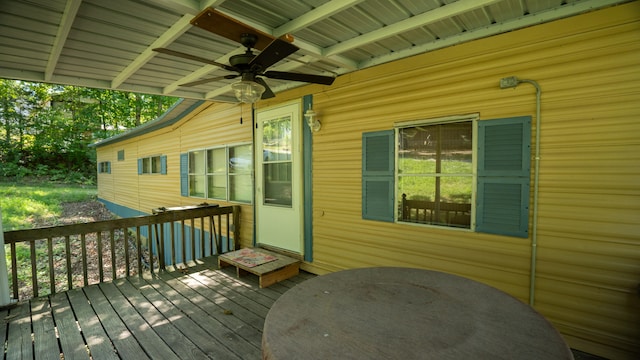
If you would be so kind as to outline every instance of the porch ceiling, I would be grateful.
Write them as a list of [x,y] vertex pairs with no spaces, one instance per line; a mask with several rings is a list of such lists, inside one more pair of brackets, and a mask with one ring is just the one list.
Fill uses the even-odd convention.
[[[300,50],[269,69],[335,76],[460,43],[625,2],[623,0],[200,0],[0,0],[0,78],[114,89],[195,99],[236,102],[229,86],[234,80],[222,80],[192,87],[180,87],[184,83],[230,73],[220,68],[153,52],[152,48],[163,47],[226,63],[231,55],[244,51],[241,45],[191,25],[189,21],[204,8],[212,7],[238,20],[275,36],[292,33]],[[267,79],[268,84],[275,93],[304,84],[299,82]]]

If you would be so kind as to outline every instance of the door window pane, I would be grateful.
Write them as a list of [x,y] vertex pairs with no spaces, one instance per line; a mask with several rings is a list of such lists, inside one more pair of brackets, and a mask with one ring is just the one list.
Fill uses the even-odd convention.
[[264,189],[264,203],[268,204],[290,206],[292,205],[292,192],[291,169],[291,163],[285,163],[272,163],[263,165]]
[[292,207],[292,160],[291,151],[292,147],[291,128],[291,117],[288,116],[263,122],[263,173],[264,203],[274,205]]

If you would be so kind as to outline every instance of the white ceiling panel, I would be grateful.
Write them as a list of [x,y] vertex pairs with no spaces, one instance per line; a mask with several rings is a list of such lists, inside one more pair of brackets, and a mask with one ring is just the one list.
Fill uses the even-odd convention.
[[[463,35],[467,41],[620,3],[624,0],[203,0],[0,0],[0,77],[5,78],[117,89],[217,101],[233,101],[229,85],[236,80],[223,79],[191,87],[179,86],[184,83],[232,74],[218,66],[154,52],[152,48],[161,47],[226,64],[231,56],[245,52],[240,43],[191,25],[188,21],[210,6],[240,22],[276,37],[291,33],[298,51],[272,66],[270,70],[287,71],[328,76],[335,76],[454,44]],[[267,83],[276,92],[305,84],[294,81],[267,79]]]

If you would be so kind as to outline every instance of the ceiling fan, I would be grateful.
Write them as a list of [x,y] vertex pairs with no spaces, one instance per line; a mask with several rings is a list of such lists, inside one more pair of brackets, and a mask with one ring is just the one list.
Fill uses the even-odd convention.
[[[273,98],[274,94],[262,77],[327,85],[331,85],[335,79],[335,77],[310,74],[266,70],[271,66],[300,49],[292,43],[293,39],[289,34],[277,39],[272,36],[240,22],[212,8],[208,8],[199,14],[192,20],[191,24],[234,41],[240,42],[246,49],[245,53],[231,56],[228,65],[197,56],[164,48],[155,48],[154,51],[170,55],[214,65],[226,70],[237,73],[217,77],[204,79],[182,84],[180,86],[194,86],[223,79],[232,79],[240,77],[242,81],[232,84],[236,97],[243,102],[254,102],[259,98],[264,99]],[[252,49],[261,50],[257,55],[253,53]]]

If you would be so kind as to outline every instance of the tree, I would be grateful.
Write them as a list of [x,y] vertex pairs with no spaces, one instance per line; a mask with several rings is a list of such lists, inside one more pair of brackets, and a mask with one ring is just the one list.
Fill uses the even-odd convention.
[[0,175],[7,176],[41,175],[48,171],[48,175],[78,173],[89,179],[95,179],[95,153],[89,144],[125,131],[157,117],[174,104],[177,99],[163,96],[127,93],[119,91],[34,83],[0,79]]

